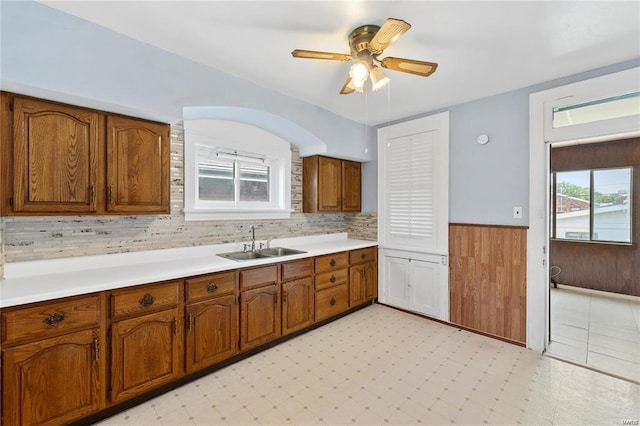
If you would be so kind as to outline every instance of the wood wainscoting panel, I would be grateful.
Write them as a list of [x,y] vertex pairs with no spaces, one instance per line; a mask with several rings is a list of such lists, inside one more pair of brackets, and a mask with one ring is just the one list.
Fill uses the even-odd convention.
[[517,227],[485,225],[449,224],[450,277],[450,321],[459,325],[522,343],[526,341],[526,227]]

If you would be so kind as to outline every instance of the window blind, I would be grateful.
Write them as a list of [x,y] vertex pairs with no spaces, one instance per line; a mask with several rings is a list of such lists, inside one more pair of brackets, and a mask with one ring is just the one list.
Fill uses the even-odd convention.
[[435,213],[434,208],[434,153],[433,138],[429,132],[413,135],[388,140],[386,157],[387,177],[386,204],[388,223],[387,229],[389,240],[407,239],[416,240],[432,240],[434,236]]

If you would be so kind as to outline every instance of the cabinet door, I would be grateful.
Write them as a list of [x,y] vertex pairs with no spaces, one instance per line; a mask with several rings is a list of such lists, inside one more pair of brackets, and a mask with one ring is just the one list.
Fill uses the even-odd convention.
[[352,161],[342,160],[342,211],[357,212],[361,211],[361,163]]
[[371,301],[377,297],[378,289],[378,279],[377,263],[373,262],[364,265],[365,284],[364,287],[364,295],[365,301]]
[[387,256],[383,256],[383,293],[384,303],[403,308],[408,308],[408,294],[407,294],[409,274],[409,263],[408,259]]
[[137,395],[179,377],[180,373],[183,332],[180,324],[178,308],[124,320],[112,323],[112,334],[111,351],[112,355],[111,374],[111,402],[118,402]]
[[318,174],[318,211],[331,212],[340,211],[342,206],[341,199],[341,160],[327,157],[319,157]]
[[236,354],[238,345],[238,303],[235,295],[228,295],[192,305],[187,307],[186,362],[187,372],[193,372],[228,358]]
[[65,424],[78,419],[100,409],[103,396],[100,379],[103,368],[99,337],[99,328],[76,332],[3,350],[3,387],[2,402],[3,424],[12,425],[51,424]]
[[241,337],[240,341],[242,350],[258,346],[274,339],[281,335],[281,330],[280,291],[277,284],[267,286],[245,291],[241,293]]
[[369,262],[364,264],[350,267],[349,288],[349,306],[354,307],[374,299],[377,295],[377,270],[375,262]]
[[349,306],[352,307],[360,305],[364,302],[366,279],[365,272],[365,268],[363,264],[358,266],[350,267],[349,270]]
[[98,181],[102,169],[100,151],[102,144],[104,128],[102,115],[89,110],[26,98],[15,97],[14,101],[13,124],[13,212],[67,213],[78,213],[95,212],[97,208],[97,192],[102,183]]
[[310,278],[305,278],[282,284],[282,334],[284,335],[294,331],[299,330],[313,323],[314,303],[314,293],[313,280]]
[[439,306],[439,270],[441,267],[439,263],[413,260],[410,261],[408,290],[409,292],[410,309],[428,315],[436,317],[440,317]]
[[170,150],[169,141],[169,125],[116,116],[108,116],[107,121],[107,212],[155,213],[169,213],[169,154]]

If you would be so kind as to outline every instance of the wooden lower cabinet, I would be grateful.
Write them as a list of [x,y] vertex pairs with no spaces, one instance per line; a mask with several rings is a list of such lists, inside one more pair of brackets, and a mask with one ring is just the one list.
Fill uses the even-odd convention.
[[349,306],[354,307],[373,300],[377,295],[377,270],[375,262],[371,262],[360,265],[349,267]]
[[186,372],[190,373],[211,365],[235,355],[238,348],[238,301],[236,295],[229,295],[190,305],[186,307],[187,323],[185,360]]
[[280,293],[279,284],[275,283],[274,284],[249,290],[243,291],[240,296],[241,323],[240,332],[241,337],[240,342],[240,349],[244,350],[255,347],[273,340],[281,335],[281,324]]
[[175,308],[111,323],[111,385],[110,396],[111,402],[119,402],[171,381],[181,376],[182,372],[183,328],[179,309]]
[[120,289],[3,309],[0,313],[0,338],[2,358],[1,406],[2,426],[41,424],[56,425],[73,422],[104,409],[231,358],[238,353],[267,344],[282,336],[305,328],[372,300],[377,294],[377,265],[374,249],[360,249],[252,268],[240,269]]
[[3,379],[2,409],[4,425],[26,425],[37,424],[42,425],[65,424],[97,411],[103,407],[104,395],[101,382],[103,363],[99,328],[91,328],[10,348],[3,350]]
[[337,286],[315,292],[315,308],[316,312],[315,317],[316,321],[323,320],[341,313],[345,311],[349,308],[349,292],[347,284],[342,284]]
[[287,282],[282,284],[282,334],[284,335],[305,328],[313,323],[314,315],[314,292],[313,281],[310,277]]

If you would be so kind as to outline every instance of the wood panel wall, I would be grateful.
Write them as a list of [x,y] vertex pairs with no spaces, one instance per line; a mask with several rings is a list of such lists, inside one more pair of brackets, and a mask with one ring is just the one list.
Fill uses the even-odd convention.
[[632,246],[572,241],[552,240],[550,246],[550,265],[557,265],[563,270],[557,278],[558,283],[584,288],[636,296],[640,296],[640,249],[637,245],[640,241],[640,137],[618,141],[562,147],[553,147],[551,151],[551,170],[554,172],[616,167],[633,167],[632,200]]
[[450,321],[459,325],[526,344],[526,227],[515,227],[484,225],[450,224],[449,229],[450,273]]

